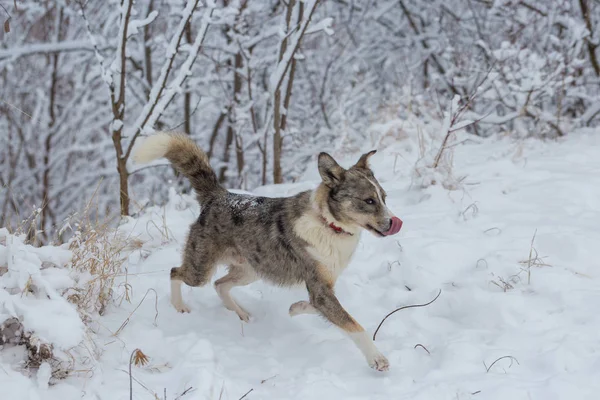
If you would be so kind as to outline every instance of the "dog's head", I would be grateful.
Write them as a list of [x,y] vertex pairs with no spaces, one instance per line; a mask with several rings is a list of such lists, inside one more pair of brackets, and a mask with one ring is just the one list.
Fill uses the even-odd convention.
[[391,235],[398,233],[402,225],[402,221],[393,214],[386,206],[386,193],[375,177],[368,164],[368,159],[377,152],[374,150],[361,156],[357,163],[348,169],[344,169],[328,153],[319,153],[318,167],[323,183],[328,189],[328,194],[326,202],[330,212],[335,219],[344,224],[359,226],[380,237]]

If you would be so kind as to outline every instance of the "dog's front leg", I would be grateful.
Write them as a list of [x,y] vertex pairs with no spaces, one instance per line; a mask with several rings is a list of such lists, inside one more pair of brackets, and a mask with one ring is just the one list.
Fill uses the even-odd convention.
[[[307,282],[307,287],[310,299],[310,305],[331,322],[346,332],[365,356],[369,366],[379,371],[385,371],[389,369],[389,363],[385,356],[379,351],[370,337],[363,328],[341,305],[335,295],[332,287],[318,279],[311,282]],[[309,308],[304,311],[310,313]]]

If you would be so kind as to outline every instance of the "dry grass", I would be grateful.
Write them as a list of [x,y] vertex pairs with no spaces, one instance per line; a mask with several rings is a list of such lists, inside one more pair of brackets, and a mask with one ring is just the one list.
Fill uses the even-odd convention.
[[121,331],[125,328],[130,321],[131,318],[144,301],[150,292],[153,292],[155,296],[155,302],[154,306],[155,308],[155,312],[154,325],[156,326],[157,325],[156,321],[158,317],[158,295],[156,291],[154,289],[150,288],[151,289],[148,289],[146,293],[140,301],[139,303],[129,315],[113,335],[114,337],[118,336]]
[[15,225],[11,224],[11,218],[6,218],[5,220],[6,224],[5,228],[12,234],[18,236],[24,235],[27,239],[27,242],[33,245],[40,245],[38,238],[40,233],[38,229],[40,216],[41,216],[42,208],[34,208],[30,215],[23,220],[19,214],[17,219],[21,222],[16,223]]
[[[71,289],[75,292],[68,296],[68,300],[77,305],[80,310],[93,311],[103,315],[108,304],[115,296],[114,290],[115,280],[122,272],[122,268],[125,258],[122,254],[129,245],[127,241],[117,235],[107,223],[99,226],[80,226],[69,244],[69,249],[73,252],[72,266],[74,270],[84,274],[89,274],[89,278],[79,287]],[[125,298],[129,299],[130,286],[124,284]]]
[[[431,136],[427,138],[422,128],[417,126],[417,135],[419,152],[419,156],[413,167],[412,175],[418,179],[418,187],[423,188],[439,185],[450,191],[460,190],[463,186],[463,182],[467,176],[454,176],[454,148],[458,143],[445,144],[437,150],[435,157],[433,157],[435,141]],[[454,141],[455,137],[454,132],[444,139]]]
[[505,292],[514,289],[514,285],[520,281],[520,279],[517,274],[505,279],[499,276],[495,278],[497,279],[492,280],[491,283],[497,286]]
[[537,267],[551,267],[552,265],[547,263],[543,260],[547,257],[541,257],[534,246],[537,230],[533,234],[530,244],[529,254],[527,259],[519,261],[522,266],[516,274],[510,276],[505,279],[501,277],[496,277],[491,283],[501,288],[505,292],[514,289],[515,285],[522,281],[521,276],[524,273],[527,277],[527,284],[530,285],[532,277],[532,268]]
[[[81,344],[72,350],[75,355],[72,363],[64,368],[70,375],[93,367],[102,353],[104,345],[95,343],[96,331],[99,327],[108,330],[97,316],[105,314],[110,305],[117,305],[124,301],[130,302],[132,288],[128,281],[128,272],[123,267],[129,253],[141,249],[144,243],[140,239],[124,235],[117,231],[115,219],[98,220],[91,200],[81,214],[73,217],[78,219],[70,224],[72,236],[67,245],[72,254],[71,265],[71,275],[76,283],[62,294],[69,302],[75,305],[81,319],[86,326],[86,338]],[[142,352],[136,352],[133,361],[135,365],[145,365],[148,360]]]
[[475,218],[478,214],[479,213],[479,209],[476,201],[465,208],[460,214],[463,218],[464,222],[471,218]]
[[[149,366],[150,358],[138,348],[131,353],[127,372],[126,370],[120,370],[127,373],[129,377],[129,396],[130,400],[133,400],[133,395],[134,391],[133,382],[135,382],[149,393],[154,400],[167,400],[167,389],[164,387],[164,396],[162,397],[157,393],[152,390],[140,380],[134,377],[133,374],[132,367],[134,366],[148,370],[160,370],[157,368],[152,368]],[[173,399],[178,400],[195,390],[193,387],[189,387]]]
[[520,264],[527,267],[521,270],[527,274],[527,280],[528,284],[531,284],[531,271],[532,267],[551,267],[551,265],[545,262],[544,259],[546,257],[540,257],[538,251],[534,248],[534,244],[537,233],[537,228],[532,238],[530,245],[529,257],[525,260],[519,261]]
[[[61,293],[66,299],[76,307],[80,317],[86,326],[84,339],[79,345],[67,350],[58,349],[51,343],[47,343],[39,339],[35,332],[29,332],[19,319],[15,318],[0,325],[0,336],[6,336],[6,341],[0,340],[0,345],[12,345],[23,346],[26,351],[26,358],[23,365],[25,374],[33,374],[43,364],[49,364],[52,371],[50,385],[57,380],[73,375],[82,375],[86,377],[93,373],[94,366],[102,352],[103,346],[95,343],[96,329],[103,326],[97,315],[103,315],[109,306],[123,300],[130,301],[131,287],[127,281],[128,272],[122,268],[127,256],[131,251],[142,250],[144,243],[140,239],[120,234],[116,228],[117,218],[99,220],[99,206],[94,200],[95,194],[82,211],[71,216],[53,238],[62,243],[65,237],[69,237],[68,247],[72,254],[71,262],[68,267],[76,284]],[[15,235],[24,235],[28,244],[41,245],[40,238],[50,238],[37,230],[41,210],[35,210],[31,215],[16,226],[9,227],[8,231]],[[37,289],[30,278],[21,292],[20,296],[36,295]],[[135,366],[144,365],[149,360],[140,351],[133,360]],[[168,229],[156,227],[162,236],[168,240],[173,236]],[[53,266],[59,268],[63,266],[47,265],[43,263],[41,269]],[[0,268],[0,275],[7,272],[7,268]],[[127,324],[129,318],[124,323],[120,330]],[[167,225],[163,215],[163,226]]]
[[149,220],[146,224],[146,233],[154,240],[154,236],[150,233],[152,225],[158,232],[162,240],[162,243],[166,243],[170,242],[173,238],[173,234],[168,227],[166,219],[166,209],[167,208],[163,207],[163,212],[161,216],[162,223],[159,227],[153,220]]
[[70,302],[76,305],[84,322],[88,321],[91,313],[96,313],[103,315],[109,302],[117,297],[115,290],[115,281],[118,276],[125,276],[125,282],[119,286],[124,292],[120,295],[129,302],[131,288],[127,281],[127,271],[123,272],[122,267],[126,259],[126,252],[142,248],[143,242],[137,238],[125,237],[114,228],[115,219],[97,220],[98,206],[92,197],[79,217],[79,221],[74,223],[73,236],[69,242],[69,248],[73,253],[71,268],[80,275],[77,287],[71,288],[67,297]]

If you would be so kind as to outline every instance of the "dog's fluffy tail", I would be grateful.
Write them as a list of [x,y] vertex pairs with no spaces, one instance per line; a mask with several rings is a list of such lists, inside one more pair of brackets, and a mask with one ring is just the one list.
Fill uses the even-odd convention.
[[186,176],[190,181],[198,196],[201,202],[217,192],[226,190],[218,183],[217,177],[210,165],[206,153],[202,150],[186,134],[181,134],[157,133],[147,138],[134,152],[133,158],[136,163],[147,163],[156,159],[163,157],[167,158],[179,172]]

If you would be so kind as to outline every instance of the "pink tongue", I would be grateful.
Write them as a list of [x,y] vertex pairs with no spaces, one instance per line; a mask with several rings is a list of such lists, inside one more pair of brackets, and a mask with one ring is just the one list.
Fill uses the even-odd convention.
[[398,233],[402,227],[403,221],[396,217],[392,217],[392,224],[390,228],[387,232],[384,232],[384,235],[387,236],[393,235]]

